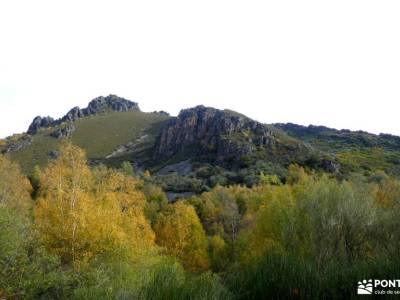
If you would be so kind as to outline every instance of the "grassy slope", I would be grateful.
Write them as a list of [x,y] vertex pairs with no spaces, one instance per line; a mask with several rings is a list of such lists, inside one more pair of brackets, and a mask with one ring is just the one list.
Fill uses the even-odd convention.
[[[133,111],[127,112],[115,112],[83,118],[76,121],[76,129],[71,138],[72,142],[85,150],[89,159],[99,159],[103,158],[114,151],[119,146],[133,141],[146,133],[150,139],[154,139],[160,127],[169,117],[157,114]],[[20,164],[23,171],[27,174],[31,173],[35,165],[45,166],[49,159],[48,153],[53,150],[57,150],[62,141],[48,136],[55,128],[41,130],[36,136],[35,134],[33,143],[27,147],[17,152],[11,154],[11,158]]]
[[376,135],[365,132],[355,131],[338,130],[322,127],[309,128],[301,126],[284,124],[278,124],[278,127],[290,135],[303,141],[322,151],[333,154],[337,157],[342,166],[343,171],[348,172],[359,172],[368,174],[377,170],[383,170],[390,174],[400,176],[400,138],[395,136],[385,135]]

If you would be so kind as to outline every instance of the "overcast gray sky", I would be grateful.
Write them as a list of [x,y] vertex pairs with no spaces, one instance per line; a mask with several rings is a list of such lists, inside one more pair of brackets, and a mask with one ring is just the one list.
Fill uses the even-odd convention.
[[306,125],[315,124],[339,128],[360,129],[376,133],[385,132],[400,135],[399,109],[400,89],[400,1],[341,0],[329,1],[251,1],[220,0],[184,1],[100,1],[12,0],[0,2],[0,137],[25,130],[35,115],[48,115],[59,117],[74,106],[84,106],[94,97],[112,93],[138,102],[144,111],[165,110],[176,115],[180,109],[200,104],[236,110],[262,122],[292,122]]

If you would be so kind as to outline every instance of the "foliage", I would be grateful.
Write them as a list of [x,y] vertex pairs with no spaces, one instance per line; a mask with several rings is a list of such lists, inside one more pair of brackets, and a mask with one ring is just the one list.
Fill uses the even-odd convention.
[[158,218],[154,228],[157,238],[157,244],[166,248],[168,253],[177,257],[186,268],[194,272],[198,272],[207,269],[209,264],[207,250],[207,240],[203,229],[199,219],[193,207],[178,201],[177,203],[172,205],[166,210],[162,212]]
[[52,252],[60,256],[64,263],[78,264],[88,262],[95,256],[99,254],[133,246],[140,242],[146,242],[150,245],[154,239],[154,235],[143,213],[145,201],[143,195],[135,189],[135,183],[133,178],[128,178],[119,173],[103,168],[92,173],[86,164],[84,153],[79,149],[69,144],[65,144],[61,151],[59,159],[53,162],[43,173],[41,180],[38,204],[35,211],[36,225],[40,233],[43,244]]
[[[313,172],[293,163],[285,172],[285,178],[268,173],[258,172],[256,185],[216,186],[187,200],[169,203],[164,192],[151,175],[141,178],[101,165],[90,168],[83,150],[69,143],[62,143],[58,157],[45,168],[36,170],[29,180],[21,174],[17,165],[0,155],[0,298],[13,299],[298,299],[351,299],[356,297],[355,284],[363,278],[398,278],[400,267],[400,181],[383,170],[373,169],[367,174],[354,174],[341,180],[330,175]],[[196,171],[203,184],[217,167],[203,165]],[[236,174],[222,171],[222,175],[233,180]]]
[[22,213],[28,213],[28,211],[32,205],[31,197],[32,187],[30,183],[25,176],[22,175],[18,166],[5,157],[0,155],[0,204],[4,204]]
[[133,167],[131,163],[127,161],[124,161],[121,165],[121,169],[124,174],[128,176],[134,176],[135,173]]

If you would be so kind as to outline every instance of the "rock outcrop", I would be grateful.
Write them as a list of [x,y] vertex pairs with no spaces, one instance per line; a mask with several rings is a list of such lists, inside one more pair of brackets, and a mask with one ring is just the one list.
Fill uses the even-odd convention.
[[167,112],[162,110],[158,111],[153,111],[154,114],[158,114],[166,116],[170,116],[171,115]]
[[81,110],[84,116],[96,114],[109,110],[120,112],[134,110],[140,111],[138,104],[129,100],[119,97],[115,95],[110,95],[106,97],[99,97],[92,100],[89,104],[87,108]]
[[31,135],[36,134],[39,129],[52,126],[52,125],[55,121],[54,119],[48,116],[49,117],[43,117],[37,116],[32,122],[29,127],[27,133]]
[[155,160],[165,159],[189,147],[193,147],[193,150],[198,154],[216,153],[217,159],[233,156],[237,157],[253,153],[259,147],[269,147],[274,141],[273,132],[264,125],[237,113],[201,106],[181,111],[177,118],[172,119],[161,132],[156,141],[153,154]]
[[11,153],[19,151],[30,145],[33,141],[33,137],[29,135],[24,135],[19,139],[15,141],[10,142],[3,151],[3,153]]
[[111,111],[121,112],[134,110],[141,111],[137,103],[114,95],[110,95],[106,97],[101,96],[94,99],[87,105],[89,106],[81,110],[79,107],[75,107],[72,109],[64,116],[60,119],[56,120],[50,117],[41,117],[39,116],[35,118],[29,127],[27,133],[34,136],[40,128],[46,128],[59,125],[65,122],[72,122],[80,118],[101,113]]
[[50,134],[51,136],[56,138],[58,139],[67,138],[71,136],[72,134],[76,129],[75,125],[71,122],[70,122],[66,124],[66,125],[59,128]]

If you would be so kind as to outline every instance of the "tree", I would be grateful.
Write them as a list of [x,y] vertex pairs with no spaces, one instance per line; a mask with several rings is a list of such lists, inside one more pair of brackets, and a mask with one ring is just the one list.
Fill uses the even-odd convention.
[[133,167],[131,163],[127,161],[123,161],[121,165],[121,169],[124,174],[128,176],[134,176],[134,171]]
[[155,235],[145,215],[146,200],[143,192],[138,188],[143,185],[140,181],[130,176],[127,176],[120,172],[103,167],[95,168],[93,173],[94,177],[95,198],[106,205],[105,209],[110,210],[106,207],[113,207],[116,211],[114,218],[121,227],[127,236],[127,241],[132,249],[147,251],[148,247],[153,245],[155,240]]
[[156,221],[158,214],[168,206],[168,199],[166,195],[162,189],[158,186],[150,183],[144,185],[143,191],[145,195],[146,199],[145,214],[153,226]]
[[286,177],[286,183],[290,184],[303,183],[307,181],[308,177],[308,176],[303,167],[301,167],[296,164],[291,164],[288,169],[288,173]]
[[226,244],[223,238],[222,239],[219,235],[215,235],[211,237],[209,242],[210,246],[210,255],[212,267],[213,270],[217,272],[219,271],[223,271],[226,267],[228,263],[228,255],[226,247]]
[[163,212],[159,217],[154,227],[156,234],[156,243],[166,248],[168,253],[176,256],[186,268],[194,272],[206,270],[209,266],[207,250],[207,240],[203,229],[199,219],[193,207],[180,202],[176,202],[178,203],[171,205],[169,209]]
[[39,166],[37,165],[36,165],[30,178],[31,184],[33,189],[32,196],[35,199],[39,190],[40,184],[41,170]]
[[31,197],[32,187],[28,179],[23,175],[22,175],[18,166],[7,158],[1,155],[0,156],[0,202],[17,211],[20,213],[27,214],[32,205]]
[[91,173],[86,164],[86,159],[83,151],[69,144],[64,144],[60,151],[60,155],[42,174],[40,181],[39,200],[35,212],[36,220],[36,224],[41,234],[41,238],[44,244],[47,248],[60,256],[64,263],[73,263],[87,259],[91,256],[94,250],[93,239],[93,232],[96,228],[95,220],[97,215],[94,200],[90,195],[90,191],[92,178]]
[[43,244],[51,251],[60,256],[63,262],[78,265],[89,261],[98,254],[111,253],[116,253],[125,249],[132,251],[134,247],[143,242],[150,244],[154,241],[154,235],[143,213],[143,208],[145,203],[144,195],[135,188],[136,181],[117,172],[102,168],[93,174],[87,165],[84,152],[71,144],[65,144],[61,149],[59,158],[50,165],[42,174],[40,182],[39,199],[35,212],[37,227],[40,233]]
[[240,188],[228,188],[217,186],[209,192],[203,194],[198,198],[194,198],[190,201],[196,208],[208,234],[219,234],[219,232],[212,232],[211,229],[214,228],[222,227],[224,232],[224,239],[233,243],[234,243],[237,237],[241,219],[240,211],[237,199],[240,192]]

